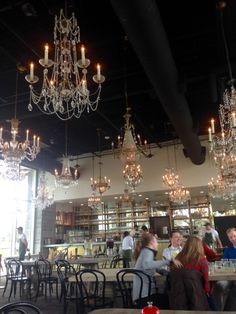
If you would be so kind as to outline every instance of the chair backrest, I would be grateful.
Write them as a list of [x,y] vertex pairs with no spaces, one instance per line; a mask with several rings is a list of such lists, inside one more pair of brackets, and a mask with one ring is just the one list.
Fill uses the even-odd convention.
[[17,302],[9,303],[4,305],[1,307],[0,308],[0,314],[16,313],[27,314],[42,314],[41,310],[36,306],[34,304],[27,302],[23,302],[19,301]]
[[[108,255],[105,253],[98,253],[94,255],[94,258],[102,258],[100,257],[108,258]],[[106,268],[107,264],[107,260],[104,261],[98,264],[98,268],[103,268],[101,269]]]
[[22,270],[23,270],[22,264],[19,260],[13,259],[9,259],[7,262],[7,268],[8,268],[7,272],[9,272],[10,279],[11,278],[17,277],[16,276],[20,278],[20,276],[23,276],[24,274]]
[[[90,307],[96,308],[96,307],[99,303],[99,307],[102,307],[105,302],[105,297],[106,279],[104,273],[96,269],[84,269],[79,271],[78,271],[76,275],[78,284],[80,289],[80,294],[83,300],[85,306]],[[90,280],[92,284],[88,284],[88,275],[90,279]]]
[[47,260],[42,260],[40,259],[35,261],[35,267],[38,275],[38,279],[42,280],[46,280],[50,278],[52,274],[52,268],[51,263]]
[[[150,276],[144,272],[140,270],[134,269],[121,269],[116,275],[119,290],[122,297],[123,305],[124,308],[141,308],[142,306],[141,300],[142,296],[143,289],[147,290],[147,297],[149,300],[151,293],[151,288],[152,280]],[[135,288],[139,289],[138,290],[138,296],[136,300],[134,302],[132,292],[133,294],[133,286],[135,283]]]
[[60,282],[63,283],[64,281],[68,281],[68,278],[76,274],[75,268],[68,262],[64,263],[59,263],[59,265],[57,267],[57,272]]
[[130,264],[129,266],[129,261],[126,259],[119,256],[121,255],[117,255],[113,257],[110,263],[110,268],[118,268],[120,267],[125,268],[129,268]]
[[57,266],[62,265],[70,266],[70,264],[67,260],[63,259],[59,259],[55,261],[55,265]]

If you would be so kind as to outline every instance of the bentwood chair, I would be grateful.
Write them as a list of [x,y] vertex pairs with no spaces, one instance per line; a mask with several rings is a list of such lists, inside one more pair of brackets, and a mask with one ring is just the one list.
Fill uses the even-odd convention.
[[36,301],[38,297],[40,290],[42,291],[46,299],[48,295],[47,293],[49,292],[50,297],[52,294],[53,289],[53,285],[55,285],[57,299],[58,297],[58,278],[57,276],[53,276],[52,271],[52,267],[51,263],[47,260],[36,260],[35,262],[35,266],[37,274],[37,288],[35,298]]
[[[83,313],[84,311],[83,307],[83,303],[80,296],[78,283],[77,280],[76,271],[74,267],[66,261],[64,264],[61,260],[57,267],[57,271],[61,286],[61,290],[60,301],[63,300],[63,314],[66,314],[68,308],[69,302],[74,302],[76,306],[76,313]],[[72,280],[69,279],[74,279]]]
[[119,253],[118,255],[115,255],[112,259],[110,263],[110,268],[128,268],[130,267],[129,262],[127,259],[120,257]]
[[7,264],[9,268],[9,274],[10,274],[9,278],[11,282],[10,292],[9,295],[8,300],[9,302],[13,292],[14,297],[16,296],[16,292],[18,284],[19,284],[20,294],[21,297],[23,293],[23,291],[27,290],[25,291],[27,292],[29,297],[31,298],[31,279],[28,277],[26,275],[21,262],[18,260],[12,259],[7,262]]
[[34,304],[27,302],[23,302],[19,301],[17,302],[9,303],[4,305],[1,307],[0,308],[0,314],[16,313],[27,314],[42,314],[41,310],[36,306]]
[[[150,276],[144,272],[140,270],[134,269],[121,269],[116,275],[119,290],[122,297],[123,305],[124,308],[143,308],[142,293],[145,282],[148,286],[148,292],[147,301],[150,301],[151,291],[152,280]],[[133,300],[132,295],[133,287],[133,283],[135,280],[135,285],[140,288],[139,289],[138,296],[137,300]],[[146,302],[145,300],[145,304],[147,304]]]
[[[79,286],[80,290],[80,294],[84,304],[84,309],[90,311],[97,309],[104,308],[108,307],[109,308],[113,307],[114,300],[110,297],[106,297],[106,278],[103,272],[96,269],[84,269],[76,273],[77,278],[77,282]],[[87,281],[89,276],[89,282]]]

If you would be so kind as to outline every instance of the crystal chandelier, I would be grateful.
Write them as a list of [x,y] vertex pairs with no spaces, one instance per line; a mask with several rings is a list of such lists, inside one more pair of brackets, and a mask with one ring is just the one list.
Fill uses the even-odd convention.
[[127,106],[125,115],[124,116],[125,120],[124,133],[124,135],[122,139],[121,136],[118,136],[118,140],[117,147],[116,149],[114,143],[112,143],[112,149],[115,156],[119,156],[119,157],[124,164],[129,163],[135,163],[139,161],[141,155],[147,158],[151,158],[153,156],[151,153],[150,146],[148,145],[146,139],[143,144],[139,135],[136,136],[135,132],[134,125],[130,123],[131,114],[130,113],[131,108]]
[[16,118],[17,104],[18,82],[18,68],[16,74],[16,88],[15,99],[14,118],[11,119],[11,139],[9,140],[3,138],[3,128],[0,128],[0,152],[3,158],[5,165],[6,172],[2,174],[7,178],[13,180],[21,180],[23,173],[20,172],[20,165],[22,161],[26,159],[29,161],[31,161],[35,159],[40,151],[40,138],[35,135],[33,137],[33,141],[29,141],[29,130],[26,131],[26,136],[24,141],[20,142],[18,141],[19,133],[19,127],[20,121]]
[[100,207],[101,205],[101,198],[94,193],[92,193],[91,197],[88,198],[88,206],[94,208]]
[[106,191],[110,189],[111,186],[110,181],[106,176],[102,177],[101,171],[102,163],[103,162],[99,161],[99,177],[97,179],[91,178],[91,187],[93,191],[96,191],[101,195],[106,192]]
[[97,64],[97,72],[93,77],[93,81],[97,84],[97,88],[92,93],[88,88],[87,69],[90,64],[90,60],[85,55],[85,47],[81,45],[81,59],[78,58],[77,45],[80,41],[80,29],[74,14],[69,20],[64,14],[61,9],[59,17],[55,16],[54,35],[54,44],[55,48],[54,55],[54,60],[49,59],[49,46],[45,45],[44,58],[39,60],[40,65],[44,68],[43,73],[43,79],[42,88],[40,92],[34,90],[33,84],[37,83],[39,79],[34,73],[34,64],[30,63],[30,73],[25,78],[29,82],[30,94],[28,109],[32,112],[32,102],[36,105],[42,113],[49,115],[55,114],[59,118],[63,120],[67,120],[73,117],[79,118],[85,110],[88,112],[97,110],[98,105],[100,98],[101,88],[101,84],[105,81],[105,77],[101,73],[101,66]]
[[98,162],[99,168],[99,175],[97,179],[94,178],[94,155],[93,158],[93,178],[90,179],[91,185],[91,187],[94,192],[96,191],[101,195],[110,189],[111,185],[110,178],[109,180],[106,176],[102,177],[102,164],[101,157],[102,159],[101,150],[101,130],[99,127],[97,130],[98,139],[99,157],[99,164]]
[[16,181],[20,181],[24,180],[26,176],[27,176],[29,171],[26,168],[22,167],[18,164],[13,163],[9,164],[6,164],[3,162],[0,169],[1,177],[6,180]]
[[190,194],[190,193],[187,189],[183,188],[185,187],[180,185],[173,190],[169,192],[169,198],[171,202],[176,204],[181,205],[185,203],[191,199]]
[[167,168],[165,169],[165,173],[162,177],[163,184],[167,187],[172,189],[173,188],[174,188],[179,185],[179,175],[174,172],[174,169]]
[[220,175],[218,175],[216,181],[213,177],[208,183],[208,192],[211,198],[221,198],[226,200],[229,199],[233,198],[236,192],[236,187],[227,183]]
[[78,184],[79,174],[77,167],[72,174],[71,169],[70,162],[67,152],[68,151],[67,144],[68,146],[67,139],[67,131],[68,133],[67,126],[67,121],[65,121],[65,155],[62,159],[62,169],[60,175],[59,173],[56,168],[55,171],[55,181],[56,187],[69,188]]
[[143,179],[142,171],[141,168],[140,164],[132,163],[127,163],[123,171],[123,177],[125,181],[125,184],[131,188],[133,193],[135,191],[136,187],[140,184]]
[[[234,86],[233,87],[234,80],[232,76],[232,69],[230,64],[228,48],[224,29],[223,20],[223,11],[227,3],[223,2],[217,6],[219,12],[220,18],[220,26],[224,47],[227,65],[228,67],[229,81],[226,85],[222,98],[222,102],[219,107],[220,134],[216,134],[215,129],[215,123],[214,119],[211,119],[211,125],[208,130],[209,134],[209,151],[212,158],[217,168],[220,175],[222,170],[227,172],[229,171],[232,175],[236,170],[235,166],[236,152],[236,92]],[[224,174],[221,175],[224,177]]]
[[39,185],[37,191],[37,195],[35,199],[35,207],[39,210],[43,210],[48,207],[52,205],[54,201],[54,193],[50,191],[47,182],[47,180],[45,176],[45,172],[43,172],[40,177],[39,181]]

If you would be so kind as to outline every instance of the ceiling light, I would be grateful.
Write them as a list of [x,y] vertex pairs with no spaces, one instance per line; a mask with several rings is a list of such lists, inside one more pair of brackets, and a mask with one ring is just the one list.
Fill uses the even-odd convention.
[[39,185],[37,191],[37,195],[35,199],[35,207],[40,210],[43,210],[48,207],[52,205],[54,201],[54,191],[50,191],[49,186],[48,188],[47,180],[45,176],[45,172],[43,172],[40,177],[39,181]]
[[98,105],[100,98],[101,88],[101,84],[105,81],[105,77],[101,73],[101,66],[97,63],[97,72],[93,77],[93,81],[98,85],[95,91],[88,90],[87,69],[90,64],[90,60],[85,57],[85,47],[81,45],[81,58],[78,57],[77,46],[80,41],[80,29],[73,12],[71,19],[67,19],[61,9],[59,17],[55,16],[54,35],[54,43],[55,47],[54,56],[54,60],[49,58],[49,45],[45,46],[44,58],[38,61],[43,68],[43,79],[42,88],[40,92],[35,91],[33,85],[38,82],[39,78],[34,73],[34,63],[30,64],[30,74],[26,76],[26,80],[30,83],[30,96],[28,108],[32,112],[32,102],[38,107],[41,112],[50,115],[54,114],[59,118],[63,120],[67,120],[73,117],[79,118],[84,111],[93,111],[97,110]]

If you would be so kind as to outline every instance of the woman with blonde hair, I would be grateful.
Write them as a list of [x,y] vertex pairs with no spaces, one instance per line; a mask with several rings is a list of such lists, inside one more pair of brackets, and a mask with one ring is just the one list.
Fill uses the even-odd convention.
[[205,255],[203,245],[201,239],[197,236],[190,236],[187,240],[183,248],[175,258],[182,263],[183,267],[182,269],[177,268],[173,265],[170,272],[170,303],[171,309],[186,310],[209,310],[209,307],[207,299],[207,295],[209,295],[210,290],[209,286],[208,269],[208,263]]

